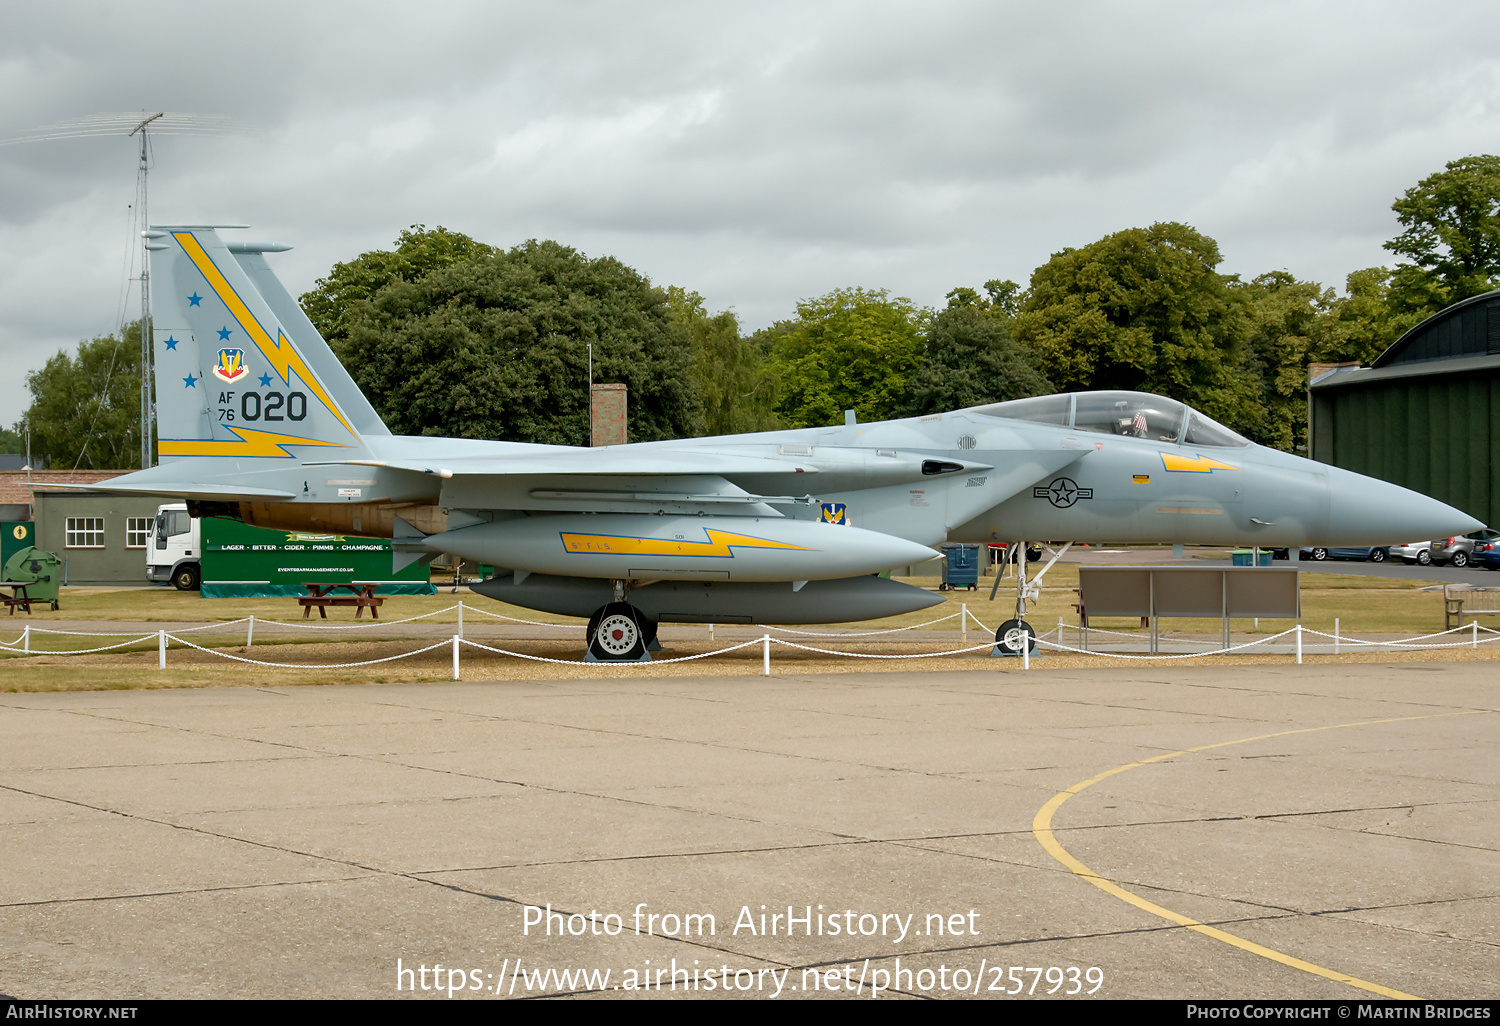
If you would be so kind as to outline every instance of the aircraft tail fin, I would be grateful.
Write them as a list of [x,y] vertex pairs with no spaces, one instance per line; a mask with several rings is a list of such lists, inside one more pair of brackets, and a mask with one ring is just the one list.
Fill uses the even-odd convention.
[[348,459],[366,451],[362,436],[390,433],[324,341],[274,275],[262,254],[289,248],[271,244],[225,243],[211,226],[167,226],[147,232],[153,275],[153,326],[159,462],[198,457],[296,460],[313,455]]

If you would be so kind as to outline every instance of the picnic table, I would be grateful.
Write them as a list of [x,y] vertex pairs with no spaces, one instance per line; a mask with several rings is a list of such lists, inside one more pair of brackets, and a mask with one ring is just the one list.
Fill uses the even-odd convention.
[[9,609],[9,613],[13,616],[17,608],[21,608],[30,615],[31,611],[31,601],[28,595],[28,586],[34,582],[20,582],[4,581],[0,583],[0,588],[6,588],[11,589],[12,594],[8,595],[0,594],[0,602],[4,602]]
[[[361,618],[365,608],[369,608],[373,619],[378,619],[378,609],[385,599],[374,594],[376,585],[372,583],[328,584],[307,582],[308,596],[299,597],[298,601],[303,607],[303,619],[309,618],[311,608],[318,607],[321,618],[327,619],[326,606],[356,606],[356,618]],[[334,594],[344,590],[351,594]]]

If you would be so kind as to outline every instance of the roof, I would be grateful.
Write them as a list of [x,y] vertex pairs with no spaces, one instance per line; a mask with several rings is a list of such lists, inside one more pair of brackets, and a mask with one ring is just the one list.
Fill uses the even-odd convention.
[[1432,361],[1444,361],[1467,357],[1500,355],[1500,290],[1494,290],[1453,304],[1427,318],[1406,332],[1382,353],[1371,365],[1374,369]]

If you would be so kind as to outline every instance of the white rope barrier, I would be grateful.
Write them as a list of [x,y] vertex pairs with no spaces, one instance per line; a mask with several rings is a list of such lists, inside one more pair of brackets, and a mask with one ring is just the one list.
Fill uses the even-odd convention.
[[253,659],[199,646],[191,642],[173,635],[162,633],[165,640],[176,641],[190,648],[229,660],[267,667],[318,670],[345,668],[378,664],[418,655],[449,645],[451,640],[446,639],[431,645],[409,652],[363,661],[334,664],[318,664],[280,663]]
[[963,654],[971,652],[992,650],[996,643],[991,641],[979,646],[929,653],[876,654],[872,653],[859,653],[825,649],[802,645],[780,639],[771,638],[773,642],[783,646],[800,650],[853,658],[882,659],[911,659]]
[[592,662],[584,660],[567,660],[538,656],[495,648],[465,639],[459,639],[463,645],[502,655],[534,661],[564,665],[583,666],[657,666],[702,659],[731,652],[762,643],[762,639],[755,639],[722,649],[693,655],[666,659],[654,659],[649,662],[621,661],[623,662],[605,661]]
[[[149,642],[154,636],[158,643],[158,666],[164,669],[170,641],[227,660],[275,668],[326,670],[359,667],[394,661],[452,646],[453,679],[459,679],[459,647],[463,645],[504,656],[537,662],[574,666],[659,666],[710,658],[758,645],[762,646],[763,674],[770,675],[770,648],[773,643],[790,649],[837,657],[880,660],[927,659],[996,650],[996,642],[934,652],[874,653],[827,649],[773,637],[769,632],[756,639],[707,652],[640,663],[559,659],[499,648],[463,638],[461,618],[456,633],[447,639],[407,652],[373,659],[332,664],[287,663],[253,659],[200,645],[165,630],[142,634],[62,631],[26,626],[21,637],[12,642],[0,642],[0,651],[27,656],[79,655],[116,650]],[[1500,641],[1500,631],[1481,627],[1474,621],[1469,625],[1399,640],[1373,641],[1347,636],[1336,626],[1334,635],[1296,625],[1279,633],[1230,646],[1175,653],[1133,653],[1105,651],[1063,644],[1061,622],[1057,629],[1057,642],[1038,635],[1018,653],[1024,669],[1029,669],[1032,648],[1112,659],[1173,661],[1230,655],[1269,647],[1293,634],[1296,663],[1303,663],[1305,634],[1333,641],[1335,653],[1342,644],[1388,650],[1427,650],[1469,647]],[[76,650],[45,650],[31,647],[32,634],[75,635],[86,637],[124,637],[128,640],[98,647]],[[803,631],[793,633],[840,639],[893,633],[911,628],[829,635]],[[247,623],[246,648],[253,644],[255,616],[203,626],[223,627]],[[1462,641],[1438,642],[1433,639],[1460,635],[1468,634]],[[912,627],[929,626],[955,617],[951,616]],[[1106,633],[1138,639],[1142,636],[1111,631]],[[409,622],[415,617],[400,621],[388,621],[386,625]],[[965,609],[955,616],[973,616]],[[544,626],[573,626],[557,624],[540,624]]]

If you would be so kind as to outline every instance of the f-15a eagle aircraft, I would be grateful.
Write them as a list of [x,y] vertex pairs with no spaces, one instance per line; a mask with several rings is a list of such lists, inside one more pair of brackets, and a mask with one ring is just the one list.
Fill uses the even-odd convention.
[[290,247],[222,240],[216,226],[175,226],[146,232],[155,283],[153,324],[160,465],[93,486],[99,490],[181,497],[195,516],[229,516],[257,526],[392,538],[396,568],[443,552],[501,568],[474,590],[513,605],[590,618],[589,654],[596,659],[642,659],[659,622],[826,623],[884,617],[935,605],[941,597],[877,574],[930,559],[943,541],[1106,539],[1126,543],[1168,542],[1273,546],[1384,544],[1400,538],[1460,535],[1483,526],[1461,511],[1404,488],[1259,446],[1172,398],[1132,392],[1057,394],[896,421],[592,448],[392,435],[271,269],[264,255]]

